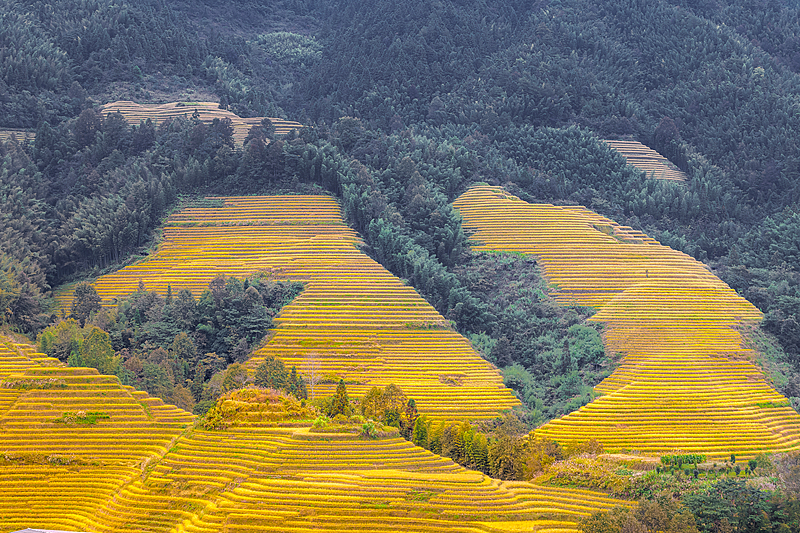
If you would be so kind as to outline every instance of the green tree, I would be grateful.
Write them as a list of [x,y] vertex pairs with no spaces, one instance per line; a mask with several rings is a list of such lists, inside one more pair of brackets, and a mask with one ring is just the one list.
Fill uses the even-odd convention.
[[223,380],[222,381],[222,392],[226,392],[244,387],[248,380],[248,377],[246,369],[241,363],[234,363],[225,371]]
[[472,440],[471,455],[472,467],[475,469],[488,474],[489,468],[488,445],[486,436],[482,433],[476,432]]
[[422,415],[417,418],[414,428],[412,438],[412,442],[416,445],[427,449],[429,444],[429,429],[430,423],[426,415]]
[[352,414],[352,410],[344,381],[342,378],[337,386],[336,393],[331,404],[330,411],[328,414],[330,417],[334,417],[339,414],[346,416],[350,416]]
[[417,419],[419,415],[416,406],[415,400],[413,398],[408,400],[405,410],[405,415],[403,418],[403,424],[400,429],[401,436],[407,439],[411,438]]
[[76,320],[71,319],[61,320],[56,324],[48,327],[40,333],[37,339],[38,350],[52,357],[56,357],[63,362],[66,362],[71,354],[79,354],[81,345],[84,337],[83,331]]
[[80,350],[80,356],[82,364],[97,369],[101,374],[118,374],[120,366],[119,357],[115,356],[108,333],[94,326],[91,326],[88,334],[83,341]]
[[428,437],[428,441],[427,448],[433,453],[441,455],[442,453],[442,440],[446,426],[445,421],[441,421],[433,427],[431,427]]
[[289,380],[289,375],[282,360],[276,358],[271,354],[267,354],[263,362],[256,368],[254,379],[255,385],[259,387],[270,388],[282,390],[287,387]]
[[186,332],[182,331],[175,336],[170,351],[173,374],[176,380],[182,383],[188,376],[189,367],[197,358],[197,350],[195,344]]
[[92,285],[87,282],[82,282],[77,285],[75,289],[72,303],[70,316],[76,318],[80,323],[82,328],[90,315],[95,312],[100,310],[101,306],[101,299]]
[[302,400],[308,398],[306,383],[302,376],[298,374],[296,367],[293,366],[288,379],[286,390],[297,398]]
[[587,517],[583,518],[579,523],[578,528],[584,533],[620,533],[620,528],[612,519],[609,512],[596,512]]

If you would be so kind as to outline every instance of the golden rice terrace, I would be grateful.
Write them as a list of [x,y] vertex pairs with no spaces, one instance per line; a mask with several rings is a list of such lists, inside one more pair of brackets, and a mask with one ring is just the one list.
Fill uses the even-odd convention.
[[594,307],[599,311],[590,319],[604,324],[606,352],[623,357],[617,370],[595,388],[601,396],[579,410],[544,425],[535,432],[561,442],[597,438],[609,450],[633,450],[656,453],[679,449],[719,457],[732,452],[744,457],[767,451],[780,451],[800,448],[800,418],[785,398],[768,385],[762,372],[752,362],[756,353],[744,347],[738,326],[761,319],[759,311],[691,257],[661,245],[642,233],[623,227],[582,207],[528,204],[496,187],[481,186],[471,189],[454,203],[463,216],[465,228],[472,230],[479,249],[518,252],[537,256],[543,272],[556,289],[554,297],[565,303]]
[[622,503],[597,492],[536,486],[529,483],[496,481],[417,447],[395,435],[371,440],[351,433],[313,433],[308,420],[269,416],[250,419],[222,432],[201,429],[190,414],[120,385],[116,377],[99,375],[94,369],[70,368],[0,336],[0,530],[9,531],[29,527],[102,533],[177,532],[374,532],[480,532],[539,531],[543,533],[572,533],[581,517]]
[[[315,388],[318,394],[332,394],[340,378],[346,380],[349,393],[359,397],[375,386],[398,385],[410,398],[414,398],[420,411],[435,418],[462,419],[490,419],[519,402],[502,383],[499,373],[473,350],[469,342],[450,328],[442,316],[412,289],[356,248],[361,243],[355,232],[344,223],[340,207],[333,198],[322,196],[225,197],[223,207],[189,208],[169,218],[164,231],[164,243],[148,260],[98,279],[94,286],[106,305],[137,290],[140,281],[149,289],[165,295],[169,286],[176,292],[186,287],[197,296],[219,275],[244,277],[260,271],[270,272],[278,278],[308,283],[304,292],[275,319],[271,339],[248,363],[253,369],[270,353],[309,376],[312,371],[323,381]],[[69,307],[69,294],[62,303]]]
[[[251,127],[260,124],[264,117],[248,118],[243,118],[229,111],[219,108],[219,104],[212,102],[174,102],[163,104],[141,104],[130,101],[117,101],[103,106],[102,111],[103,115],[119,112],[132,125],[137,125],[142,121],[150,119],[157,125],[167,120],[183,116],[190,118],[196,113],[201,122],[210,123],[215,119],[227,118],[231,120],[234,143],[242,145]],[[270,118],[277,135],[285,135],[293,129],[299,131],[303,126],[299,123],[276,118]]]
[[649,177],[671,181],[677,181],[681,182],[686,181],[686,174],[662,155],[643,144],[637,141],[617,140],[605,140],[604,142],[610,147],[625,157],[628,164],[644,172]]

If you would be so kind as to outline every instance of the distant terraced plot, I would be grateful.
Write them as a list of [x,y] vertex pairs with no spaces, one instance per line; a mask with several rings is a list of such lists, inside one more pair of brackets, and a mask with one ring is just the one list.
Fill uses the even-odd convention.
[[[461,419],[490,419],[519,402],[503,384],[499,372],[477,354],[466,339],[452,330],[442,316],[412,289],[356,248],[360,241],[355,232],[344,224],[340,208],[333,198],[322,196],[226,197],[222,208],[189,208],[169,218],[164,230],[164,244],[146,261],[100,278],[94,284],[106,305],[137,290],[140,279],[147,289],[165,294],[169,284],[174,292],[188,287],[197,297],[217,275],[244,277],[260,271],[269,271],[279,278],[307,282],[306,290],[277,316],[271,340],[249,361],[252,369],[269,353],[308,375],[313,365],[318,375],[327,378],[315,388],[317,393],[332,394],[340,378],[346,380],[349,394],[364,395],[371,387],[395,384],[416,401],[419,410],[436,418]],[[70,294],[61,294],[63,307],[70,308]]]
[[[140,104],[130,101],[117,101],[103,106],[101,111],[104,116],[111,113],[118,112],[132,125],[137,125],[142,121],[150,119],[157,125],[168,119],[183,116],[190,117],[197,111],[200,120],[209,124],[216,118],[230,118],[234,130],[233,137],[236,144],[241,146],[251,127],[260,124],[264,117],[248,118],[243,118],[229,111],[220,109],[218,103],[212,102],[175,102],[163,104]],[[288,134],[293,129],[299,131],[303,126],[299,123],[276,118],[269,118],[275,127],[275,134],[280,135]]]
[[665,180],[676,181],[686,181],[687,177],[679,168],[660,154],[641,143],[637,141],[611,140],[603,141],[610,147],[618,152],[626,158],[628,164],[633,166],[642,171],[649,177]]
[[800,448],[800,416],[788,405],[788,400],[767,384],[761,371],[752,362],[756,354],[745,348],[737,326],[761,319],[761,313],[693,258],[664,246],[641,233],[619,225],[584,208],[529,204],[497,187],[482,186],[471,189],[454,203],[464,217],[464,227],[475,232],[473,238],[481,243],[477,249],[510,251],[536,255],[548,280],[556,286],[555,297],[562,302],[595,307],[599,312],[590,319],[605,324],[604,339],[607,353],[624,356],[618,369],[595,389],[604,395],[577,411],[546,424],[535,432],[562,442],[597,438],[610,450],[634,450],[657,453],[678,449],[720,457],[733,452],[744,458],[760,452]]
[[0,129],[0,142],[5,142],[14,137],[21,144],[23,144],[34,141],[36,135],[34,131],[30,131],[21,129]]
[[[521,482],[501,482],[463,468],[397,437],[367,439],[351,433],[311,433],[306,421],[248,421],[225,431],[206,431],[191,424],[192,416],[120,385],[114,377],[98,375],[94,370],[66,368],[23,345],[13,345],[0,337],[0,377],[23,386],[23,380],[63,380],[64,385],[47,388],[47,381],[27,382],[28,389],[0,388],[0,517],[0,531],[29,527],[105,532],[332,532],[481,532],[538,531],[542,533],[572,533],[581,517],[623,503],[596,492],[538,486]],[[63,410],[103,412],[111,416],[92,425],[54,423]]]

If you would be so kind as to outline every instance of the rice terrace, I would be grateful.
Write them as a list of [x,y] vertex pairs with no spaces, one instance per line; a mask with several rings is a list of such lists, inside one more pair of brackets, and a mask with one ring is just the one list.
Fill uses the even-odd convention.
[[312,0],[189,2],[178,0],[0,1],[0,533],[243,533],[247,532],[592,533],[800,533],[800,12],[800,4],[787,0],[652,1]]

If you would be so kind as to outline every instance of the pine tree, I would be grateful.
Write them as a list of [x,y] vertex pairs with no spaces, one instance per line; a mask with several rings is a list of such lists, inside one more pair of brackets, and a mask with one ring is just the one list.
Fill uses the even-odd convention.
[[339,383],[337,387],[336,393],[331,404],[329,416],[334,417],[340,414],[346,416],[350,416],[351,412],[351,408],[345,385],[343,378]]
[[288,381],[287,391],[297,398],[303,400],[308,398],[305,380],[299,375],[295,366],[293,366]]

